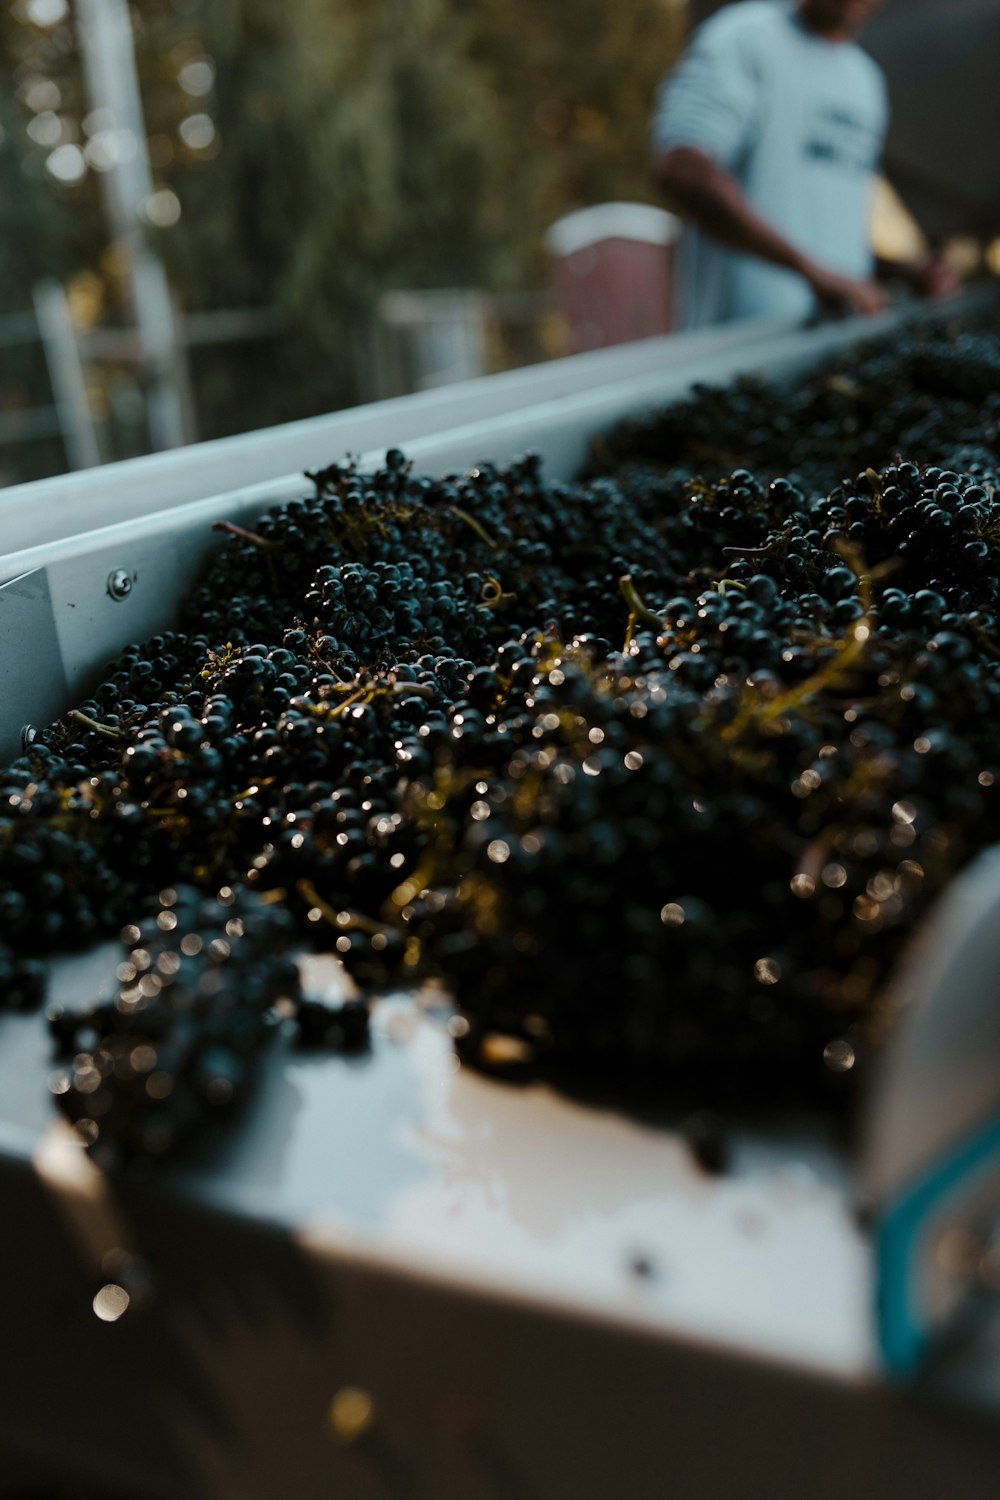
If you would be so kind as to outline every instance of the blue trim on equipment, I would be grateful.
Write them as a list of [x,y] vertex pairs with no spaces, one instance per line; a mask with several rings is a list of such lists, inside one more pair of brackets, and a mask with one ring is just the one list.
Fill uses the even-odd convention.
[[888,1207],[879,1225],[876,1238],[877,1314],[882,1353],[890,1374],[907,1376],[917,1371],[931,1341],[932,1331],[916,1301],[914,1281],[920,1238],[932,1210],[950,1193],[959,1190],[968,1178],[982,1171],[994,1157],[1000,1162],[1000,1115],[959,1144],[949,1156],[919,1179]]

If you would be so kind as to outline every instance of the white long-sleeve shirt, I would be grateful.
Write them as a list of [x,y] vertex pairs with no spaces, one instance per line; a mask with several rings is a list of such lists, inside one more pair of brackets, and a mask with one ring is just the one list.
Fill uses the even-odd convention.
[[[661,85],[651,134],[656,154],[681,146],[702,149],[739,181],[756,212],[802,252],[831,271],[859,279],[871,275],[873,264],[870,235],[871,196],[888,120],[886,85],[878,65],[853,42],[829,42],[806,29],[790,0],[744,0],[719,11],[696,31],[682,59]],[[744,317],[806,318],[815,310],[812,290],[797,274],[725,247],[688,225],[680,246],[676,321],[685,328]]]

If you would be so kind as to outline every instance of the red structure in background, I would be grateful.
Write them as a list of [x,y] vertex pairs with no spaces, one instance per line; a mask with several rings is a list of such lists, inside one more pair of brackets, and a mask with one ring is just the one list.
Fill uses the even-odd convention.
[[602,204],[575,212],[557,221],[549,230],[545,241],[554,259],[556,306],[568,325],[571,352],[577,353],[669,332],[671,325],[672,249],[680,227],[675,216],[650,205],[626,202]]

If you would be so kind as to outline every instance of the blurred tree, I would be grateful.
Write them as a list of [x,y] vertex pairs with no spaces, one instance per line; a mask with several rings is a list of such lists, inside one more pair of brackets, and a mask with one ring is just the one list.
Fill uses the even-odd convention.
[[[549,0],[545,7],[519,0],[225,0],[144,0],[132,13],[155,189],[147,230],[167,265],[184,312],[245,308],[277,311],[284,328],[270,338],[197,348],[191,357],[200,435],[209,436],[321,412],[357,400],[367,332],[378,297],[391,288],[466,286],[493,291],[542,288],[547,278],[543,231],[568,209],[613,198],[651,199],[646,140],[653,86],[679,44],[679,0]],[[0,12],[0,62],[17,86],[0,155],[0,311],[29,306],[32,281],[43,271],[71,284],[85,272],[90,320],[125,317],[121,260],[110,245],[99,189],[107,142],[85,96],[69,0],[19,0]],[[129,410],[127,371],[106,392],[109,412]]]
[[[659,201],[649,173],[649,126],[655,86],[681,48],[686,10],[682,0],[633,0],[610,6],[603,0],[582,0],[538,6],[527,0],[490,0],[478,10],[471,56],[492,99],[495,151],[488,237],[496,252],[493,276],[508,284],[536,284],[546,273],[542,237],[546,228],[567,211],[610,200]],[[456,0],[459,9],[473,8]]]
[[280,309],[289,332],[266,356],[281,363],[281,389],[269,395],[281,403],[269,420],[323,410],[357,399],[357,371],[375,300],[388,286],[478,285],[487,266],[481,202],[490,173],[489,121],[470,80],[465,54],[467,23],[446,0],[292,0],[278,12],[270,0],[220,0],[212,7],[210,45],[216,69],[215,115],[223,150],[205,171],[175,184],[185,213],[169,236],[171,257],[188,305],[262,304]]
[[[78,331],[130,322],[127,270],[120,248],[113,243],[104,209],[102,177],[129,143],[118,139],[114,120],[87,95],[74,16],[67,0],[18,0],[0,12],[0,66],[14,89],[6,104],[11,114],[0,169],[5,192],[0,197],[0,317],[23,319],[31,314],[34,287],[41,278],[53,278],[64,284]],[[147,446],[142,394],[134,365],[116,360],[89,368],[88,391],[95,418],[104,424],[106,456],[122,456]],[[52,397],[42,351],[36,342],[0,348],[0,410],[10,411],[27,393],[33,405],[51,405]],[[60,438],[11,446],[5,456],[4,477],[30,478],[65,466]],[[149,0],[142,12],[155,39],[177,23],[170,0]],[[175,78],[168,114],[173,124],[184,105]],[[163,100],[156,95],[156,70],[148,69],[154,113],[163,118]],[[137,36],[141,40],[145,23],[138,17]]]
[[45,164],[53,149],[64,141],[66,105],[74,103],[73,37],[69,27],[39,28],[19,18],[16,5],[0,11],[0,70],[8,85],[0,96],[0,433],[0,483],[42,475],[65,466],[64,448],[57,432],[36,431],[31,415],[52,404],[42,348],[33,336],[32,292],[41,274],[67,279],[78,265],[88,263],[95,246],[82,217],[74,213]]

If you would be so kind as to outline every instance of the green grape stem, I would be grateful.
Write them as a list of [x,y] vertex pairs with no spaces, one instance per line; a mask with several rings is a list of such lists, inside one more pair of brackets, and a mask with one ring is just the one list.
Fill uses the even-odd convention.
[[637,591],[630,573],[619,577],[619,588],[631,613],[637,620],[654,627],[658,630],[663,630],[665,621],[648,608]]
[[74,709],[68,712],[67,717],[81,724],[102,736],[119,741],[123,738],[122,730],[110,725],[103,725],[80,710]]
[[826,383],[828,390],[860,403],[872,401],[872,394],[870,390],[847,377],[836,374],[829,377]]
[[260,550],[269,551],[280,550],[280,543],[274,540],[263,537],[248,529],[228,521],[217,521],[212,524],[212,530],[228,533],[248,542]]
[[341,932],[360,931],[370,935],[388,934],[393,930],[389,926],[377,922],[357,912],[337,911],[321,896],[312,882],[302,878],[296,884],[296,888],[300,895],[314,908],[322,914],[324,920]]
[[499,580],[492,575],[488,575],[481,593],[481,604],[477,607],[484,610],[494,611],[506,604],[514,601],[517,597],[516,593],[505,592]]
[[467,512],[455,506],[450,506],[448,512],[471,528],[487,546],[494,550],[498,550],[498,544],[489,534],[479,521],[474,518]]
[[734,546],[725,546],[721,550],[723,556],[745,558],[750,559],[767,557],[772,551],[771,546],[756,547]]

